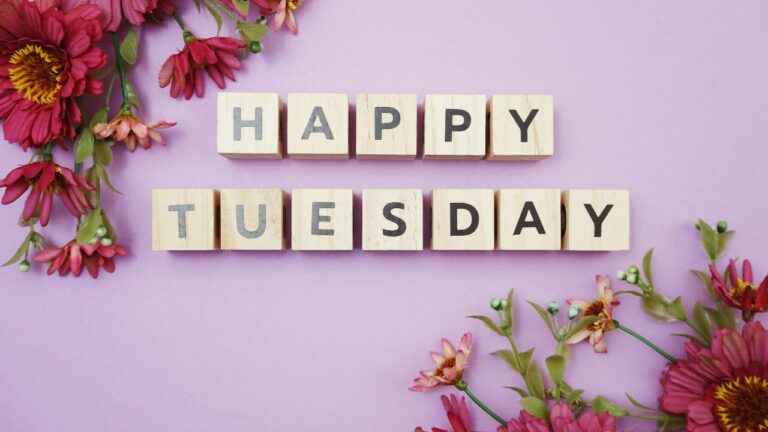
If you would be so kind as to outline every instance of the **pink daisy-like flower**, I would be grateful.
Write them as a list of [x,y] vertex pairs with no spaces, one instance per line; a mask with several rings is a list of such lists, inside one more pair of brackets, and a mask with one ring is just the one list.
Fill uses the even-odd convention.
[[619,305],[619,301],[613,299],[613,293],[610,287],[610,279],[606,276],[600,275],[596,275],[596,281],[598,293],[598,298],[590,302],[579,300],[569,299],[568,303],[578,307],[582,317],[589,316],[596,316],[600,319],[591,325],[576,333],[568,339],[567,343],[572,344],[578,343],[588,338],[596,353],[607,353],[607,346],[603,338],[604,334],[615,327],[612,314],[614,307]]
[[111,138],[118,142],[123,142],[131,152],[135,151],[137,144],[144,149],[149,149],[153,141],[163,145],[164,141],[158,130],[173,127],[177,123],[162,121],[155,121],[145,122],[141,119],[133,115],[131,111],[122,111],[107,123],[99,123],[94,126],[93,133],[102,139]]
[[267,15],[274,15],[272,26],[273,31],[277,31],[285,24],[291,33],[296,34],[298,33],[294,12],[302,5],[304,0],[251,0],[256,4],[260,6],[261,13]]
[[79,277],[84,266],[93,279],[98,278],[99,270],[103,268],[106,272],[111,273],[115,271],[114,257],[118,255],[127,255],[127,251],[119,245],[113,245],[105,246],[99,243],[93,245],[88,243],[80,245],[74,239],[60,248],[52,247],[46,247],[33,258],[34,262],[50,264],[47,271],[48,276],[58,271],[60,276],[66,276],[71,272],[75,277]]
[[101,10],[100,21],[104,30],[112,32],[116,31],[119,27],[124,16],[126,21],[135,26],[141,26],[145,21],[145,16],[151,15],[157,18],[163,15],[171,15],[175,9],[175,5],[169,0],[61,0],[61,5],[62,9],[66,10],[80,4],[89,4],[97,6]]
[[524,411],[521,411],[519,419],[510,421],[506,426],[500,426],[496,432],[616,432],[616,418],[607,413],[595,414],[587,410],[577,418],[567,403],[558,403],[551,408],[549,417],[551,426],[547,424],[547,422]]
[[471,333],[466,333],[462,336],[458,350],[445,338],[442,339],[442,345],[443,353],[431,352],[432,358],[435,362],[435,368],[431,370],[425,370],[420,372],[421,376],[414,379],[415,384],[408,390],[420,392],[429,390],[441,385],[454,385],[462,380],[463,373],[468,365],[468,358],[471,351],[472,341],[472,337]]

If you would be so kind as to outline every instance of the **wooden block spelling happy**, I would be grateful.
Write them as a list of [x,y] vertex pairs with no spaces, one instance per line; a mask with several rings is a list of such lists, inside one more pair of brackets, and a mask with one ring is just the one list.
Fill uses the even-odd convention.
[[243,93],[221,92],[218,95],[217,120],[217,151],[222,155],[233,158],[282,158],[282,149],[280,141],[280,118],[281,102],[277,94],[269,93]]
[[469,190],[443,189],[432,191],[432,249],[439,250],[493,250],[495,238],[494,216],[494,191],[489,189]]
[[218,248],[218,241],[216,230],[218,195],[217,191],[210,189],[165,189],[163,190],[153,190],[152,199],[152,240],[153,250],[179,250],[213,250]]
[[554,155],[554,135],[553,106],[552,95],[493,95],[489,103],[490,117],[490,144],[488,150],[488,159],[497,160],[536,160]]
[[292,250],[353,250],[353,192],[349,189],[294,189],[292,193],[291,220],[292,236]]
[[414,159],[417,154],[417,96],[413,94],[370,94],[362,93],[357,95],[356,108],[356,156],[360,159]]
[[230,250],[280,250],[285,248],[284,223],[284,192],[279,189],[225,189],[220,191],[221,235],[221,249]]
[[497,192],[497,201],[496,205],[497,217],[497,247],[501,250],[561,250],[561,192],[557,189],[503,189]]
[[423,250],[423,198],[422,191],[417,189],[400,190],[366,189],[363,193],[363,205],[362,222],[363,226],[362,243],[363,250],[391,251],[398,250]]
[[289,156],[298,159],[349,159],[348,125],[349,121],[349,103],[347,94],[288,94],[287,148]]
[[569,190],[562,193],[562,201],[566,216],[566,226],[563,238],[563,250],[591,251],[607,251],[628,250],[630,246],[630,205],[629,190]]
[[427,95],[425,100],[424,125],[424,159],[482,159],[486,153],[486,99],[484,95]]

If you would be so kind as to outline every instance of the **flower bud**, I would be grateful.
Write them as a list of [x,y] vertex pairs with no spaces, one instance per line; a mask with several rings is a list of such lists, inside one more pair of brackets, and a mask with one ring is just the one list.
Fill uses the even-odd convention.
[[22,272],[28,272],[30,268],[30,264],[25,258],[19,265],[19,270]]
[[99,237],[103,237],[107,234],[107,230],[103,225],[96,230],[96,236]]
[[547,305],[547,311],[553,316],[558,314],[559,312],[559,307],[558,303],[553,301],[554,302],[549,302]]
[[249,49],[252,53],[256,54],[260,53],[263,49],[262,45],[260,42],[256,41],[252,41],[249,45]]
[[639,268],[635,265],[633,265],[628,268],[628,272],[631,276],[633,274],[635,275],[639,274]]
[[620,270],[616,273],[616,277],[620,280],[626,280],[628,275],[627,274],[625,271],[621,270]]
[[634,285],[638,283],[639,280],[638,275],[633,273],[634,274],[629,274],[627,277],[627,282]]
[[100,242],[102,246],[110,246],[113,244],[112,240],[108,237],[103,237]]
[[571,320],[575,319],[578,316],[579,312],[579,308],[575,305],[571,305],[568,311],[568,319]]
[[698,221],[694,223],[694,225],[695,229],[700,231],[701,229],[699,222]]
[[501,310],[502,304],[502,300],[498,298],[493,298],[490,302],[490,304],[491,308],[498,311],[499,310]]
[[717,233],[719,233],[721,234],[727,231],[728,227],[728,225],[726,221],[721,221],[723,220],[719,221],[718,220],[716,227]]
[[508,303],[506,299],[501,299],[501,309],[503,310],[507,308],[508,307]]
[[92,238],[88,240],[88,243],[92,245],[96,245],[99,241],[99,238],[97,237],[92,237]]

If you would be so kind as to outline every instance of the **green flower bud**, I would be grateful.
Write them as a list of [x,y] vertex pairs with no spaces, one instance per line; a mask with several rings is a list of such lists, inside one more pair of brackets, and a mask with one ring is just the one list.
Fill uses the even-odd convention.
[[262,45],[260,42],[256,41],[252,41],[249,45],[249,49],[252,53],[256,54],[260,53],[263,49]]
[[721,234],[727,231],[728,227],[728,225],[726,221],[721,221],[718,221],[716,227],[717,232]]
[[103,237],[107,234],[107,230],[105,227],[101,226],[96,231],[96,236],[99,237]]
[[491,308],[498,311],[499,310],[501,310],[502,304],[502,300],[498,298],[493,298],[492,300],[491,298],[490,304]]
[[88,243],[92,245],[96,245],[99,241],[99,238],[97,237],[92,237],[92,238],[88,240]]
[[575,319],[578,316],[579,312],[579,308],[575,305],[571,305],[568,311],[568,319],[571,320]]
[[629,274],[627,277],[627,282],[634,285],[638,283],[639,279],[637,274]]
[[639,274],[639,268],[635,265],[633,265],[629,267],[628,272],[631,276],[633,274],[635,275]]
[[19,270],[22,272],[28,272],[30,268],[30,264],[25,258],[19,265]]
[[103,237],[101,240],[101,245],[104,246],[111,246],[113,243],[111,239],[107,237]]
[[501,299],[501,309],[503,310],[507,308],[508,307],[508,303],[506,299]]
[[700,231],[701,229],[699,222],[698,221],[694,223],[694,225],[695,229]]
[[559,312],[559,306],[557,302],[549,302],[547,305],[547,309],[550,314],[554,316],[555,314],[556,316]]
[[628,275],[627,274],[625,271],[621,270],[620,270],[616,273],[616,277],[620,280],[626,280]]

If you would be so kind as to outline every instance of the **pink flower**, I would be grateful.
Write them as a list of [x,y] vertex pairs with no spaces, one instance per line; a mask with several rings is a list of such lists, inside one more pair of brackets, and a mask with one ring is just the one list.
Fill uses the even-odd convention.
[[272,26],[273,31],[278,31],[285,22],[286,27],[294,34],[297,34],[297,27],[294,15],[294,11],[300,7],[303,3],[303,0],[252,0],[254,4],[260,5],[261,13],[267,15],[274,15]]
[[520,416],[518,420],[512,420],[505,426],[500,426],[496,432],[616,432],[616,418],[607,413],[595,414],[587,410],[577,418],[576,417],[567,403],[558,403],[551,408],[550,413],[550,420],[551,428],[545,421],[530,414],[525,411],[520,411]]
[[185,99],[190,99],[193,94],[199,97],[203,97],[205,84],[203,73],[204,70],[219,88],[225,89],[225,78],[235,81],[233,70],[240,70],[241,64],[235,53],[244,47],[245,43],[238,39],[227,37],[216,37],[205,39],[199,39],[189,36],[183,50],[169,57],[161,68],[159,79],[159,84],[161,88],[171,85],[170,94],[174,99],[183,94]]
[[755,313],[760,313],[768,311],[768,276],[766,276],[757,288],[754,283],[752,267],[749,260],[744,260],[742,267],[742,276],[739,277],[734,260],[731,259],[728,268],[728,279],[724,278],[711,264],[709,266],[711,277],[712,286],[726,305],[741,310],[743,319],[748,322],[753,319]]
[[598,316],[599,320],[586,328],[576,333],[568,339],[567,343],[574,344],[588,338],[596,353],[607,353],[607,347],[603,339],[604,334],[615,327],[612,316],[613,308],[619,305],[619,301],[613,299],[613,294],[610,288],[610,279],[606,276],[600,275],[596,275],[596,280],[598,292],[598,298],[590,302],[579,300],[569,299],[568,303],[576,306],[580,309],[581,317],[590,316]]
[[92,190],[96,189],[81,176],[66,168],[49,161],[42,161],[28,164],[12,170],[0,183],[0,187],[6,187],[1,203],[5,205],[14,202],[31,188],[31,192],[27,198],[21,219],[28,220],[33,217],[39,206],[41,226],[47,226],[52,212],[53,195],[59,195],[68,210],[75,217],[86,214],[92,206],[82,189]]
[[[441,398],[447,417],[453,432],[470,432],[471,423],[471,419],[464,396],[459,400],[456,395],[451,394],[450,397],[443,395]],[[435,427],[431,428],[431,432],[448,432],[444,429]],[[420,428],[416,428],[415,432],[424,432],[424,429]]]
[[3,125],[6,141],[20,143],[24,151],[32,146],[41,146],[52,141],[75,137],[75,128],[83,119],[76,99],[84,94],[99,95],[102,91],[102,82],[88,74],[103,67],[106,63],[106,54],[94,44],[102,38],[102,30],[98,21],[99,9],[92,5],[82,5],[70,8],[65,12],[51,6],[52,1],[31,2],[24,0],[0,0],[0,120],[5,120]]
[[144,149],[149,149],[153,141],[163,145],[164,141],[158,130],[173,127],[177,123],[162,121],[152,121],[146,123],[141,119],[132,114],[131,111],[122,111],[108,123],[99,123],[94,126],[93,131],[100,139],[104,139],[111,138],[118,142],[124,142],[131,152],[135,151],[137,143]]
[[114,272],[115,268],[113,258],[117,255],[127,255],[127,251],[119,245],[113,245],[105,246],[99,243],[94,245],[88,244],[80,245],[73,239],[62,248],[48,247],[44,249],[33,258],[34,262],[50,264],[47,271],[48,276],[58,271],[60,276],[65,276],[71,272],[74,276],[79,277],[84,264],[92,278],[98,278],[99,269],[103,268],[108,273]]
[[730,328],[718,329],[708,349],[691,342],[686,345],[687,359],[668,366],[661,379],[663,394],[659,401],[662,408],[669,413],[687,416],[687,431],[756,431],[768,429],[768,332],[759,322],[747,322],[740,333]]
[[145,16],[151,14],[156,17],[172,14],[175,9],[175,5],[169,0],[61,0],[61,5],[62,9],[66,10],[80,4],[90,4],[98,6],[101,12],[100,17],[100,21],[104,30],[113,32],[117,30],[122,21],[123,17],[130,23],[135,26],[141,26],[145,21]]
[[425,370],[420,372],[421,376],[414,379],[415,384],[408,390],[421,392],[426,391],[441,385],[453,385],[459,383],[462,379],[464,369],[468,366],[468,359],[471,349],[472,341],[472,337],[471,333],[466,333],[462,336],[459,347],[457,351],[450,342],[443,337],[442,342],[443,354],[432,352],[432,358],[435,362],[435,368],[432,370]]

